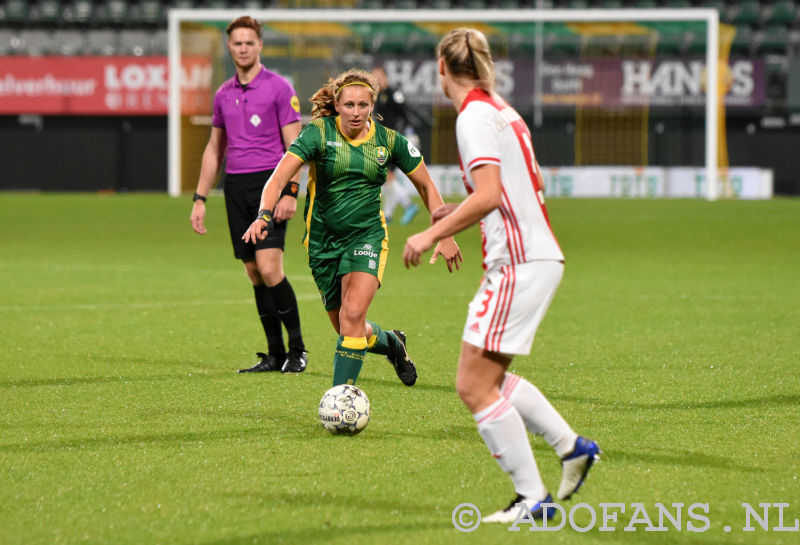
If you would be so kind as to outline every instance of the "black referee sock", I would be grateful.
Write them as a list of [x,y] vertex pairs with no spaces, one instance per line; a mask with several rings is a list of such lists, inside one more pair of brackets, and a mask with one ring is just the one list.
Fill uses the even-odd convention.
[[283,338],[281,323],[271,294],[268,287],[264,284],[253,286],[257,309],[266,337],[268,345],[268,353],[278,358],[284,357],[286,353]]
[[299,311],[295,293],[287,277],[284,276],[283,280],[275,286],[268,288],[277,311],[277,315],[287,331],[289,349],[297,351],[305,351],[301,330]]

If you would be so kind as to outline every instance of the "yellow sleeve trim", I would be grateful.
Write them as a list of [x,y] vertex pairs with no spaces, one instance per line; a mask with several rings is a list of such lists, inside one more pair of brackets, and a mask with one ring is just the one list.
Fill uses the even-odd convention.
[[412,174],[424,164],[424,160],[421,160],[419,164],[413,169],[405,174],[408,176]]
[[287,150],[286,153],[296,157],[299,160],[303,163],[307,162],[306,161],[298,155],[292,152]]

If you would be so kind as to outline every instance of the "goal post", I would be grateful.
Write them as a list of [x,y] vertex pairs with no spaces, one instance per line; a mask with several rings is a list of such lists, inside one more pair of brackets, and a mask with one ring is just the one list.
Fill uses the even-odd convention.
[[[169,108],[168,113],[168,192],[175,197],[189,190],[197,180],[181,165],[196,162],[195,169],[199,173],[197,142],[193,144],[191,160],[182,134],[189,119],[205,121],[206,140],[211,110],[210,98],[220,83],[233,74],[224,47],[224,27],[229,21],[247,13],[269,26],[263,53],[271,55],[264,63],[270,69],[276,64],[288,67],[295,51],[305,51],[304,63],[292,65],[297,79],[314,81],[317,88],[342,64],[363,65],[380,59],[382,51],[396,47],[396,56],[415,46],[417,55],[433,60],[435,42],[449,29],[464,26],[490,28],[496,62],[513,49],[516,56],[507,76],[517,81],[514,97],[506,97],[519,109],[514,99],[520,97],[531,107],[526,119],[540,119],[542,109],[552,106],[542,103],[542,73],[546,71],[547,57],[543,58],[541,28],[551,29],[556,41],[566,24],[571,30],[591,28],[590,33],[612,39],[616,33],[626,33],[624,25],[687,23],[700,25],[704,29],[702,110],[703,153],[704,197],[714,201],[720,196],[717,179],[719,103],[724,97],[719,95],[719,15],[716,9],[702,8],[672,9],[561,9],[481,10],[467,9],[439,10],[271,9],[253,10],[243,9],[169,9],[168,17]],[[647,116],[651,115],[649,103],[644,98],[638,113],[622,113],[618,118],[634,117],[633,126],[643,125],[644,138],[635,144],[647,152]],[[186,54],[188,32],[216,28],[216,34],[208,31],[208,50]],[[430,147],[438,157],[441,146],[454,139],[452,131],[436,133],[432,128]],[[431,125],[441,125],[438,112],[444,112],[444,100],[440,96],[431,98],[434,104]],[[604,39],[597,39],[611,63],[621,50],[603,46]],[[294,82],[304,108],[310,96]],[[423,77],[436,79],[436,74],[399,74],[395,77]],[[208,54],[212,59],[199,66],[193,58]],[[583,116],[578,130],[598,120]],[[531,80],[523,82],[514,72],[515,66]],[[298,37],[308,38],[300,46],[294,43]],[[656,164],[631,164],[644,169]],[[579,95],[578,100],[587,100],[587,95]],[[320,41],[312,42],[316,31]],[[612,108],[607,116],[617,116]],[[273,36],[280,41],[272,45]],[[576,135],[573,145],[580,143]]]

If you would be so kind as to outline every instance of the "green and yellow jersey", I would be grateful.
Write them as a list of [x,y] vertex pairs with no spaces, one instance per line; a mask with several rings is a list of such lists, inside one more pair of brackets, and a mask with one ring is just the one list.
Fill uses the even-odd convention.
[[337,256],[340,249],[362,239],[365,235],[387,237],[387,231],[381,208],[381,186],[385,183],[388,171],[396,166],[409,175],[423,163],[420,152],[400,133],[385,127],[371,119],[368,134],[361,140],[350,140],[339,130],[339,116],[316,119],[304,128],[287,151],[310,166],[308,188],[304,214],[306,227],[304,242],[311,257],[324,259]]

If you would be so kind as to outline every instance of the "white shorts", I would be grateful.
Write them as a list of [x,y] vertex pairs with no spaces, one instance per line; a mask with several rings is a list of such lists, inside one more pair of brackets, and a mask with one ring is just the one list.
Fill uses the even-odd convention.
[[504,354],[529,354],[535,334],[555,294],[563,275],[564,265],[561,261],[531,261],[523,264],[498,266],[485,272],[480,288],[470,304],[462,340],[470,344],[489,351]]

